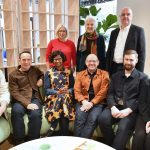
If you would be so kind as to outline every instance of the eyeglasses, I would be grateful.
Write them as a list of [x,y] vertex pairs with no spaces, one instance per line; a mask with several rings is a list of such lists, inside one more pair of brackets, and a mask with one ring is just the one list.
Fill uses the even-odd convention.
[[53,60],[54,62],[58,61],[62,61],[62,58],[54,58]]

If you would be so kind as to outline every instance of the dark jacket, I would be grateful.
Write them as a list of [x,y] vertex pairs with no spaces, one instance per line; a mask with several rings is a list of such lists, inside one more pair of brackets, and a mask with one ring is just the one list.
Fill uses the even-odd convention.
[[139,98],[139,112],[142,117],[142,118],[146,124],[149,120],[150,122],[150,79],[149,79],[147,80],[144,82],[143,82]]
[[138,104],[138,100],[140,93],[140,92],[142,88],[141,83],[148,78],[147,75],[141,72],[136,69],[134,69],[129,77],[126,77],[124,71],[120,71],[112,75],[110,86],[108,91],[107,100],[109,107],[115,106],[119,106],[119,101],[122,100],[124,104],[123,106],[125,110],[125,108],[130,108],[134,111],[137,111]]
[[41,71],[37,68],[33,66],[31,66],[28,72],[23,72],[19,70],[20,66],[17,69],[10,73],[9,78],[9,85],[10,93],[13,99],[13,103],[15,101],[19,102],[26,107],[27,107],[27,105],[31,103],[31,99],[33,96],[33,92],[34,94],[34,98],[36,98],[40,99],[40,96],[38,90],[37,81],[41,78],[43,78],[43,72]]
[[[143,28],[136,26],[132,24],[130,27],[126,42],[125,44],[124,51],[126,50],[133,49],[131,50],[136,50],[138,54],[138,64],[137,62],[136,69],[137,69],[142,72],[144,71],[145,55],[145,37]],[[111,70],[113,69],[112,67],[112,63],[114,56],[114,52],[116,44],[116,42],[120,29],[121,28],[116,28],[118,29],[113,30],[111,33],[108,49],[106,55],[106,69],[111,75]]]
[[[104,37],[101,35],[100,34],[97,40],[97,56],[100,62],[99,66],[98,67],[99,69],[103,69],[103,70],[105,69],[106,59],[105,46]],[[87,50],[83,52],[79,51],[79,48],[81,40],[82,34],[80,37],[79,35],[77,46],[76,62],[77,66],[76,67],[76,71],[78,72],[86,69],[85,61],[87,56],[91,53]]]

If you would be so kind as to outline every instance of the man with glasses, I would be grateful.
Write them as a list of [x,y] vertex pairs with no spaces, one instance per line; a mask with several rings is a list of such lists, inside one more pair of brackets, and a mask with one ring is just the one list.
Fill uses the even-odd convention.
[[87,69],[82,71],[78,73],[75,81],[74,90],[75,98],[78,102],[76,106],[75,125],[75,136],[87,138],[91,138],[91,137],[96,126],[97,122],[98,115],[102,112],[103,109],[105,104],[105,100],[109,83],[109,76],[107,72],[102,70],[98,69],[97,68],[99,64],[99,60],[95,54],[89,54],[86,59],[85,63],[87,67]]
[[143,28],[139,27],[135,25],[131,24],[133,15],[131,8],[126,7],[122,9],[119,17],[120,17],[121,26],[118,28],[112,31],[111,34],[108,49],[106,55],[106,69],[109,73],[111,75],[119,70],[123,69],[123,54],[126,50],[130,49],[134,49],[138,54],[138,62],[135,67],[140,71],[144,72],[145,54],[145,37]]

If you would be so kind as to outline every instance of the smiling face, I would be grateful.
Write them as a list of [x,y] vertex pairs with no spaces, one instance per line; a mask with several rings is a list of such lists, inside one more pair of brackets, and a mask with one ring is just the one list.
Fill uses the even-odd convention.
[[54,56],[53,63],[54,64],[56,68],[61,68],[63,65],[63,60],[61,56],[59,55],[58,54],[55,58]]
[[67,31],[65,27],[61,26],[58,31],[57,34],[58,38],[63,41],[66,39],[67,35]]
[[92,18],[88,18],[85,23],[85,28],[86,32],[91,33],[93,33],[95,29],[95,20]]
[[131,24],[133,16],[132,10],[129,8],[123,8],[121,12],[120,17],[121,25],[123,28]]
[[124,66],[125,70],[130,71],[132,71],[135,67],[138,61],[138,59],[136,55],[135,54],[131,54],[129,55],[124,55]]
[[86,64],[88,71],[92,73],[93,72],[95,72],[99,64],[99,62],[97,56],[95,54],[91,54],[87,56],[86,60]]
[[32,59],[31,54],[27,53],[22,53],[19,59],[20,64],[21,66],[21,70],[24,71],[28,71],[30,68],[32,63]]

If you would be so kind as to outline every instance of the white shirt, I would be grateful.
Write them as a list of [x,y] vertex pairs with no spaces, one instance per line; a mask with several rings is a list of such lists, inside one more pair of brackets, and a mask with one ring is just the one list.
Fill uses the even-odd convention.
[[121,27],[116,41],[116,47],[115,48],[113,61],[117,63],[123,63],[123,56],[125,44],[128,34],[129,30],[131,25],[130,25],[122,29]]
[[2,101],[6,101],[8,104],[10,101],[10,95],[8,89],[8,84],[5,80],[5,78],[3,73],[0,69],[0,105]]

